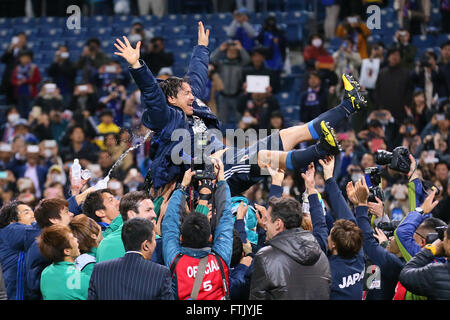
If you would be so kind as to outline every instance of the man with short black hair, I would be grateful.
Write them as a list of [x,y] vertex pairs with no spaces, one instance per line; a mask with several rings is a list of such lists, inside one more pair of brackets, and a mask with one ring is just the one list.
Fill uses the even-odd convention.
[[302,216],[301,204],[297,200],[289,198],[276,198],[272,197],[269,201],[269,208],[266,212],[259,206],[265,223],[267,246],[258,251],[254,260],[254,269],[251,281],[250,296],[251,300],[329,300],[331,278],[329,264],[325,255],[312,233],[301,228]]
[[171,288],[171,279],[170,272],[168,268],[150,261],[156,246],[154,225],[149,219],[141,217],[134,217],[124,222],[121,232],[121,236],[126,252],[124,256],[116,259],[97,263],[94,268],[90,281],[89,287],[88,300],[173,300],[173,294]]
[[[115,223],[114,230],[108,233],[100,243],[97,250],[97,261],[99,262],[113,259],[121,257],[125,254],[126,250],[122,241],[121,233],[122,234],[123,223],[135,217],[139,217],[144,218],[150,221],[156,218],[156,215],[154,211],[154,205],[148,194],[143,191],[136,191],[128,193],[121,198],[119,205],[119,210],[120,214]],[[157,258],[156,255],[153,261]]]
[[86,198],[83,205],[83,213],[94,220],[102,227],[103,235],[105,237],[110,233],[116,229],[111,230],[110,226],[116,219],[121,221],[121,218],[117,219],[120,215],[119,214],[119,202],[113,195],[109,189],[101,189],[103,190],[98,190],[89,194]]
[[171,67],[174,63],[174,56],[172,52],[165,51],[165,47],[164,38],[158,36],[152,38],[149,43],[147,48],[147,52],[143,54],[142,58],[145,62],[149,68],[151,72],[156,76],[162,68],[167,67]]

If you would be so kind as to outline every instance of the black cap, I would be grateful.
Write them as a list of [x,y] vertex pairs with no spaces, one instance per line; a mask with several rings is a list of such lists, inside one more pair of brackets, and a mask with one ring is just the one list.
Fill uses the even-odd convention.
[[370,121],[368,125],[368,127],[372,127],[374,128],[378,127],[382,127],[382,125],[380,121],[376,119],[374,119]]

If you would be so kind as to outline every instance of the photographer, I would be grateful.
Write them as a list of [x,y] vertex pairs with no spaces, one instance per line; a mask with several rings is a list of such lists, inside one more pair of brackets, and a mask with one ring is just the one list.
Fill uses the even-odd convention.
[[91,81],[93,77],[97,72],[97,70],[100,66],[109,62],[110,58],[102,51],[100,47],[100,40],[96,38],[92,38],[87,41],[85,46],[82,51],[81,56],[77,62],[76,68],[81,71],[83,81]]
[[167,67],[171,67],[174,63],[174,56],[172,52],[165,51],[165,47],[164,38],[160,37],[155,37],[150,40],[147,48],[147,52],[143,53],[142,58],[149,68],[151,72],[156,76],[162,68]]
[[429,299],[450,299],[450,290],[449,286],[450,280],[449,266],[448,263],[434,263],[437,256],[450,258],[450,230],[447,225],[443,240],[437,238],[433,243],[426,246],[411,259],[404,267],[400,275],[400,282],[407,289],[415,294],[425,296]]
[[[233,247],[233,226],[231,208],[231,199],[229,187],[224,178],[224,167],[222,161],[214,159],[215,173],[217,177],[217,188],[214,194],[214,203],[217,210],[216,220],[217,224],[214,234],[214,241],[211,231],[211,226],[206,215],[196,212],[184,214],[184,210],[186,201],[185,196],[192,179],[196,173],[189,170],[185,172],[181,186],[173,194],[169,202],[165,216],[162,224],[163,254],[165,265],[171,269],[174,293],[175,299],[184,300],[192,298],[199,300],[219,300],[229,296],[228,283],[228,276]],[[189,271],[194,267],[206,262],[209,272],[204,274],[199,291],[196,293],[192,290],[197,277]],[[183,220],[180,228],[180,215]],[[207,257],[207,262],[203,259]],[[201,276],[200,272],[196,274]]]

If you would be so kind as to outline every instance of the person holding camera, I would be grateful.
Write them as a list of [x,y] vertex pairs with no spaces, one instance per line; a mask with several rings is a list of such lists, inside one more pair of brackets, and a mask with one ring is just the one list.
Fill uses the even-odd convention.
[[353,38],[353,51],[358,51],[360,55],[360,59],[364,59],[368,57],[367,44],[367,38],[370,36],[371,32],[370,30],[364,22],[359,16],[349,16],[340,24],[338,26],[336,30],[336,36],[342,39],[345,39],[349,37]]
[[[371,202],[368,202],[370,192],[365,179],[362,178],[355,183],[349,182],[347,185],[347,194],[350,200],[356,208],[356,220],[357,224],[363,233],[363,246],[364,254],[368,257],[372,264],[372,268],[366,269],[366,273],[374,267],[375,269],[366,281],[366,285],[368,289],[365,300],[392,300],[398,280],[401,271],[405,263],[392,235],[389,240],[381,229],[375,228],[375,235],[369,219],[368,212]],[[375,240],[378,239],[380,243]]]
[[142,56],[142,60],[146,63],[150,70],[154,75],[157,75],[161,69],[167,67],[171,67],[174,63],[174,56],[172,52],[165,51],[165,45],[164,38],[160,37],[153,37],[150,41],[148,45],[147,50]]
[[448,225],[443,237],[436,240],[431,244],[428,244],[417,253],[404,267],[400,275],[400,283],[408,290],[415,294],[423,296],[433,300],[443,299],[450,300],[450,279],[449,264],[445,263],[435,262],[436,257],[443,258],[450,258],[450,229]]
[[[214,193],[214,204],[216,209],[215,218],[216,224],[214,234],[212,232],[212,226],[206,214],[198,212],[186,213],[185,207],[187,190],[192,187],[191,183],[196,173],[195,171],[187,170],[180,185],[170,199],[162,225],[162,237],[163,255],[166,267],[170,267],[175,298],[179,300],[221,300],[229,297],[229,284],[228,277],[233,248],[233,217],[231,211],[231,199],[229,187],[224,178],[224,164],[219,160],[214,160],[214,171],[217,183]],[[180,215],[183,221],[180,226]],[[198,272],[193,271],[198,267]]]

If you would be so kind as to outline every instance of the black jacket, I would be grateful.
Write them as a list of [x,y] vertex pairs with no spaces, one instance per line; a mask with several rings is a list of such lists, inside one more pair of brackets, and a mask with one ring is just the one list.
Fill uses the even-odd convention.
[[434,300],[440,299],[449,300],[450,298],[450,265],[437,262],[434,262],[435,258],[429,249],[423,249],[413,257],[404,267],[399,278],[401,283],[406,289],[414,294],[427,297]]
[[259,250],[255,257],[254,264],[254,270],[252,276],[250,294],[250,300],[329,300],[331,277],[328,259],[322,251],[317,241],[311,233],[300,228],[293,228],[282,232],[277,235],[269,242],[267,246]]

